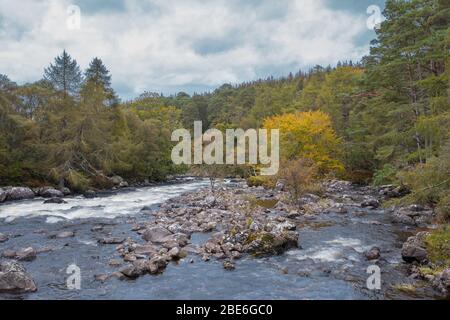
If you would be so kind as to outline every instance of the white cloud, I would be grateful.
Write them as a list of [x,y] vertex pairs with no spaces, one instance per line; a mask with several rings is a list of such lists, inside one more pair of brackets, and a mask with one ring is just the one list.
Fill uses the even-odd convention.
[[226,82],[241,82],[270,74],[258,74],[258,70],[277,70],[292,66],[300,68],[316,64],[333,64],[339,60],[358,59],[367,52],[368,46],[356,47],[356,39],[367,31],[365,19],[343,11],[332,10],[321,0],[242,1],[232,0],[203,1],[197,0],[125,0],[125,10],[89,12],[89,8],[82,8],[81,30],[69,30],[66,26],[67,8],[72,2],[68,0],[0,0],[0,73],[7,73],[11,79],[19,82],[34,81],[40,78],[45,67],[65,48],[84,68],[95,55],[101,57],[113,73],[113,85],[119,88],[133,88],[133,92],[120,92],[127,95],[134,95],[145,89],[150,90],[156,89],[171,92],[175,88],[194,85],[207,87],[216,86]]

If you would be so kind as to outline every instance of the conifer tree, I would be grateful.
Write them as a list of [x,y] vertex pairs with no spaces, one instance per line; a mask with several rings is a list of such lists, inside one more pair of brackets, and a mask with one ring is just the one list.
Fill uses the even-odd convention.
[[50,66],[45,69],[44,75],[44,79],[52,83],[55,88],[63,92],[65,97],[68,95],[76,95],[79,91],[82,80],[82,74],[76,60],[74,59],[64,50],[62,54],[55,58],[54,64],[50,64]]

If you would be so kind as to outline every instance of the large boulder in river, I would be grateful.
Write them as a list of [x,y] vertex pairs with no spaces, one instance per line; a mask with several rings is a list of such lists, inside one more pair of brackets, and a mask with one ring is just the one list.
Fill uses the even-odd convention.
[[298,248],[298,233],[293,231],[285,231],[281,233],[272,233],[264,231],[259,232],[250,234],[247,240],[244,250],[256,256],[267,255],[280,254],[292,248]]
[[59,190],[53,189],[55,188],[51,188],[47,187],[49,188],[42,188],[39,193],[39,195],[45,198],[60,198],[64,197],[64,193]]
[[32,278],[27,272],[23,266],[17,262],[12,261],[10,262],[4,262],[0,263],[0,292],[5,293],[22,293],[33,292],[37,290],[36,284]]
[[429,233],[427,232],[418,232],[415,236],[409,237],[405,243],[403,244],[401,253],[403,260],[409,263],[416,262],[421,263],[427,261],[427,252],[425,246],[425,240]]
[[18,200],[31,199],[35,197],[35,193],[29,188],[27,187],[13,187],[11,188],[6,190],[7,194],[6,200]]

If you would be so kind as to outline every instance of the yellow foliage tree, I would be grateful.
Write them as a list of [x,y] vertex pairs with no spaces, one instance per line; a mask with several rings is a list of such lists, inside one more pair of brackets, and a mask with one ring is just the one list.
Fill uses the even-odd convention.
[[264,128],[269,129],[280,129],[280,157],[282,161],[290,161],[298,159],[309,159],[313,161],[317,167],[321,176],[331,172],[339,172],[343,170],[343,166],[338,159],[341,152],[341,142],[332,127],[330,118],[327,114],[320,111],[312,111],[308,112],[289,113],[268,118],[264,122]]

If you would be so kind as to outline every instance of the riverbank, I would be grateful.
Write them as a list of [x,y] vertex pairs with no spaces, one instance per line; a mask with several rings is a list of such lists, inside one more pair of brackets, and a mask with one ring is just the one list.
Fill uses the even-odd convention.
[[[146,188],[104,198],[105,202],[96,203],[99,199],[68,199],[68,212],[54,204],[46,204],[40,213],[32,217],[21,215],[12,220],[4,214],[0,224],[0,232],[9,238],[0,244],[4,262],[16,259],[26,267],[28,276],[34,278],[37,290],[21,297],[74,298],[87,299],[106,298],[144,299],[151,298],[218,298],[239,297],[243,298],[332,299],[407,299],[436,298],[443,295],[420,277],[411,277],[409,273],[410,265],[402,260],[402,244],[418,230],[416,225],[407,225],[394,221],[398,211],[382,210],[379,206],[385,197],[382,190],[356,186],[340,181],[330,181],[324,184],[324,193],[320,196],[306,194],[294,208],[287,200],[288,195],[281,187],[277,190],[247,187],[244,182],[221,184],[213,195],[205,183],[196,185],[194,190]],[[82,291],[69,291],[65,285],[67,265],[76,263],[82,271]],[[383,285],[381,290],[369,290],[366,285],[367,269],[371,264],[381,267]],[[426,223],[427,219],[417,219],[428,214],[426,210],[416,210],[414,223]],[[116,211],[107,220],[104,216],[112,213],[112,207],[123,211],[121,215]],[[49,224],[48,215],[57,215],[59,220]],[[143,201],[157,195],[154,204],[148,205]],[[80,217],[79,213],[72,215],[71,210],[90,214]],[[15,204],[11,203],[10,214],[24,210],[12,210]],[[32,206],[36,200],[28,200]]]

